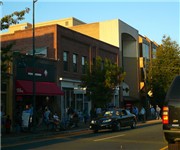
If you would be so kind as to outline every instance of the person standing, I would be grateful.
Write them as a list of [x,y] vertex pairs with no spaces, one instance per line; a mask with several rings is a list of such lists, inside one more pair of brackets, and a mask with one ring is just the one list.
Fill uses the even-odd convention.
[[145,122],[145,117],[146,119],[145,114],[146,116],[146,112],[144,108],[144,107],[141,107],[140,112],[139,111],[140,118],[142,122]]
[[133,105],[132,112],[136,117],[137,121],[138,119],[138,112],[139,114],[138,109],[135,105],[134,107]]
[[47,106],[45,109],[44,116],[44,120],[48,130],[49,127],[50,121],[50,114],[51,112],[48,108]]
[[150,111],[151,109],[151,118],[154,119],[156,118],[156,115],[155,110],[153,106],[152,105]]
[[160,115],[161,108],[157,105],[156,106],[156,119],[160,120],[159,119],[161,118]]

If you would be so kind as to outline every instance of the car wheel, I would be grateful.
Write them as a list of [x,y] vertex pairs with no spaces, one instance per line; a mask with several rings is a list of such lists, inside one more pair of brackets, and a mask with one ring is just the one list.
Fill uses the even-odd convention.
[[136,121],[134,119],[131,126],[131,127],[133,130],[136,126]]
[[115,131],[120,131],[121,129],[121,125],[118,121],[115,126],[112,130]]

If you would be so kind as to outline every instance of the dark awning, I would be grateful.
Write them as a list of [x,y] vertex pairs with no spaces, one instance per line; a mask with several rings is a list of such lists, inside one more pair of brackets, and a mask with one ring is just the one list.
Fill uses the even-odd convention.
[[[45,95],[49,96],[60,95],[64,95],[64,93],[65,92],[61,91],[60,87],[57,86],[56,83],[48,82],[35,82],[35,94],[38,95]],[[16,82],[16,94],[19,95],[32,95],[33,93],[33,83],[32,81],[18,80]]]

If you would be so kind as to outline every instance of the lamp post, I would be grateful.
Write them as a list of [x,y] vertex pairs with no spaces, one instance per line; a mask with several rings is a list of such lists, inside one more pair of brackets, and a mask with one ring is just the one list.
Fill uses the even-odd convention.
[[33,94],[32,92],[33,96],[33,119],[34,117],[33,122],[33,126],[35,130],[36,120],[35,122],[36,118],[36,93],[35,78],[35,4],[37,1],[38,0],[33,0],[33,17],[32,15],[33,19],[33,31],[32,29],[33,34],[32,41],[33,39],[32,43],[33,51]]

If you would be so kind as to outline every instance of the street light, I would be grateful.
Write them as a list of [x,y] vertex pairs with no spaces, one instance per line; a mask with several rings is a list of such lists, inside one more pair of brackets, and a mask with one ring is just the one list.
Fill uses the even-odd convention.
[[36,109],[36,94],[35,79],[35,4],[37,1],[38,0],[33,0],[33,17],[32,15],[33,19],[33,31],[32,29],[33,34],[32,41],[33,39],[32,43],[33,47],[33,116],[34,120],[33,121],[33,126],[35,130],[36,120],[35,122],[36,118],[36,111],[35,113]]

